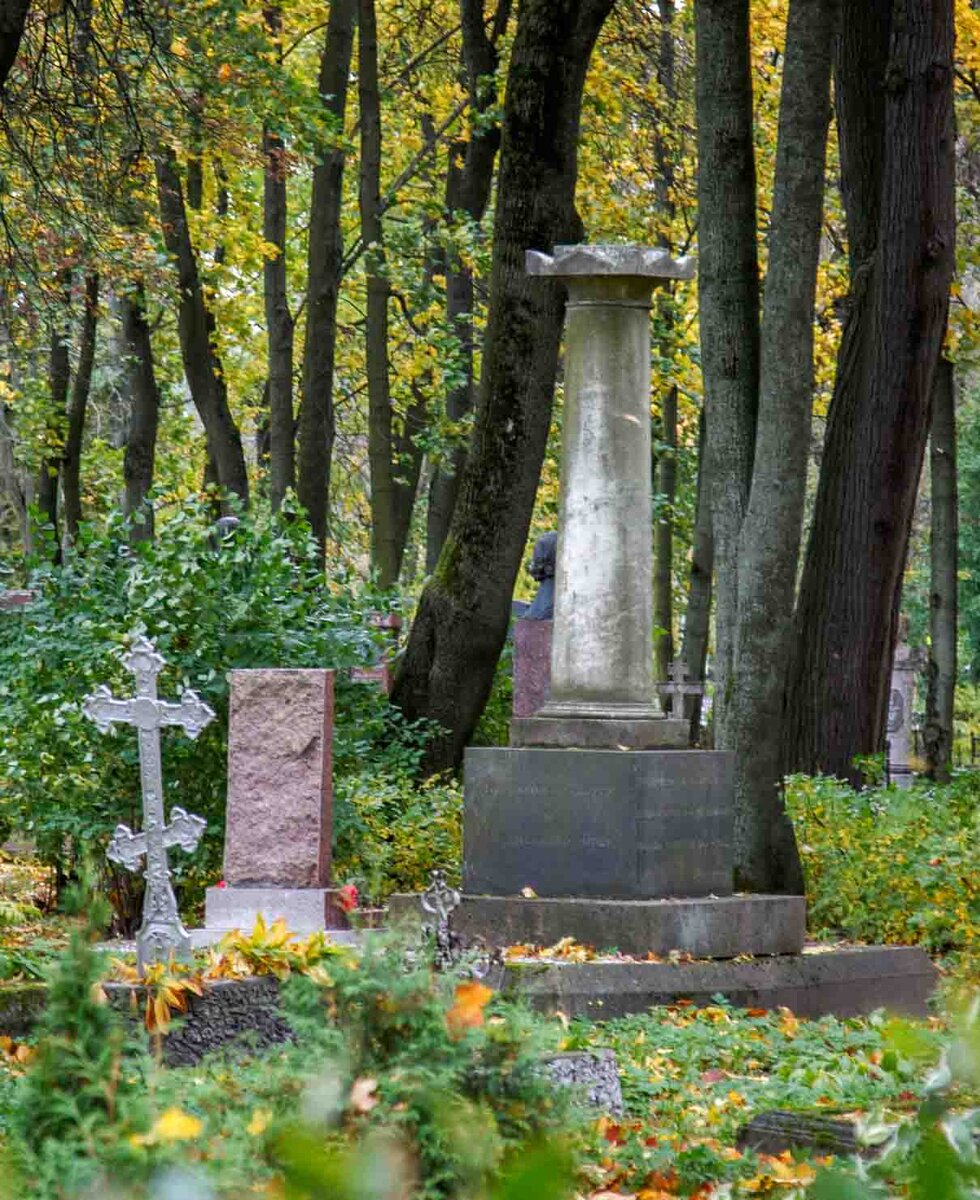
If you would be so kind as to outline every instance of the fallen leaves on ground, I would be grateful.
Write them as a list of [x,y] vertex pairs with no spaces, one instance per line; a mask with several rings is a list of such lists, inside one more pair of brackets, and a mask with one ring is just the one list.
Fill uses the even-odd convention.
[[456,986],[453,1005],[446,1014],[446,1022],[450,1032],[455,1037],[461,1036],[467,1029],[482,1026],[484,1019],[483,1011],[493,994],[492,990],[477,981],[467,981]]

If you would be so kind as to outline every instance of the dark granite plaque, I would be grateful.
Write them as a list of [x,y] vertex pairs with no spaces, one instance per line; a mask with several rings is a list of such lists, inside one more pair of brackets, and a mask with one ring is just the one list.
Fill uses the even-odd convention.
[[470,748],[465,761],[464,852],[463,886],[469,894],[516,895],[529,886],[537,895],[640,899],[682,896],[730,895],[732,891],[732,755],[706,751],[632,751]]

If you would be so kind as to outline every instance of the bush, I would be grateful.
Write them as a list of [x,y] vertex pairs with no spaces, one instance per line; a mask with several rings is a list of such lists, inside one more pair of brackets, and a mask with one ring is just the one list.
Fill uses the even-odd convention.
[[337,779],[335,789],[335,840],[334,879],[357,884],[361,897],[370,904],[381,904],[392,892],[412,892],[425,890],[432,869],[445,869],[450,882],[458,882],[461,856],[462,791],[457,781],[433,779],[419,788],[408,773],[375,770]]
[[841,934],[852,939],[890,943],[913,942],[937,952],[955,951],[974,959],[980,951],[980,877],[975,870],[977,838],[980,833],[980,773],[962,772],[947,785],[917,784],[908,791],[881,787],[856,791],[834,778],[794,776],[787,781],[787,802],[794,821],[806,873],[811,925],[819,932]]
[[[0,721],[5,731],[0,750],[0,818],[35,838],[41,857],[67,875],[80,848],[104,846],[117,822],[141,823],[137,740],[132,729],[102,736],[81,711],[83,698],[102,682],[119,696],[130,695],[133,681],[119,659],[133,632],[146,632],[168,664],[159,681],[162,697],[176,697],[183,688],[195,688],[218,715],[195,742],[175,730],[162,734],[167,809],[176,803],[208,820],[204,841],[192,857],[173,855],[174,878],[183,904],[192,903],[220,871],[223,838],[229,669],[252,667],[341,667],[375,660],[379,649],[369,614],[380,605],[378,595],[358,581],[339,576],[325,581],[307,525],[291,514],[251,517],[218,542],[207,506],[191,502],[171,513],[154,541],[128,546],[126,527],[116,518],[103,533],[90,532],[62,566],[36,564],[30,582],[39,596],[25,611],[0,615]],[[402,771],[418,749],[376,688],[338,679],[335,772],[390,762]],[[124,871],[108,879],[118,911],[132,918],[138,879]]]

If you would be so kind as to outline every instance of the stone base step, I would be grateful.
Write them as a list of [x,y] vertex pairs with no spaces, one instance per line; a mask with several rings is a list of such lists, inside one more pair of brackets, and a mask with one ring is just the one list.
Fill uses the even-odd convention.
[[719,994],[740,1007],[771,1009],[783,1006],[808,1019],[830,1014],[840,1017],[863,1015],[879,1008],[910,1016],[927,1016],[938,973],[927,955],[917,947],[873,946],[839,948],[813,947],[801,954],[742,961],[697,962],[676,964],[636,962],[567,962],[530,960],[508,964],[503,973],[503,990],[523,996],[538,1011],[602,1020],[645,1012],[649,1007],[687,1000],[706,1006]]
[[[629,955],[666,954],[676,950],[698,958],[731,958],[746,954],[761,955],[792,954],[802,950],[805,933],[805,901],[802,896],[754,895],[648,900],[510,897],[466,894],[453,916],[453,930],[467,938],[480,937],[487,945],[505,947],[518,944],[551,945],[566,937],[596,949],[614,949]],[[396,895],[389,900],[390,920],[421,917],[418,895]]]

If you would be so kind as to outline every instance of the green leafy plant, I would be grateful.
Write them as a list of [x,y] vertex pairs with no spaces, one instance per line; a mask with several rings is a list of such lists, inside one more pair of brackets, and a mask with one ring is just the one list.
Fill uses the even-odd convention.
[[[118,695],[130,694],[132,679],[121,666],[120,654],[133,632],[147,632],[168,664],[160,680],[161,694],[173,696],[194,687],[219,715],[196,741],[174,734],[162,736],[162,751],[168,806],[178,804],[208,820],[204,841],[192,857],[173,854],[174,875],[181,903],[191,907],[219,872],[223,842],[229,670],[246,667],[343,667],[375,660],[380,650],[370,614],[382,603],[378,593],[341,573],[325,580],[306,524],[293,513],[251,516],[223,539],[216,538],[207,506],[192,502],[161,514],[156,541],[129,545],[124,522],[113,518],[103,533],[87,530],[83,544],[59,566],[37,563],[30,580],[38,596],[27,611],[0,622],[0,718],[6,731],[0,750],[0,817],[35,840],[41,856],[56,867],[62,880],[70,876],[79,847],[104,845],[117,822],[139,825],[138,748],[131,730],[102,736],[80,710],[84,696],[104,682]],[[335,771],[392,760],[400,770],[416,753],[413,734],[393,716],[378,689],[337,677]],[[121,923],[131,925],[139,910],[139,882],[131,873],[113,870],[104,880]]]

